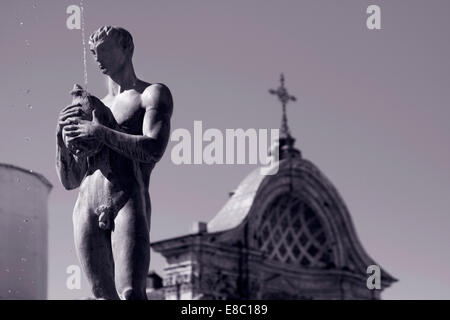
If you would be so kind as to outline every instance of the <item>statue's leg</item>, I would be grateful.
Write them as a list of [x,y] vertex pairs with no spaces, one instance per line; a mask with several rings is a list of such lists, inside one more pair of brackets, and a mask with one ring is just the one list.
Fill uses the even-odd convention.
[[120,297],[125,300],[146,300],[146,282],[150,260],[150,248],[149,229],[150,209],[146,210],[146,206],[141,201],[130,199],[124,207],[120,211],[115,220],[115,229],[112,235],[113,252],[115,264],[117,289]]
[[80,210],[75,212],[73,217],[74,229],[75,245],[78,257],[89,282],[93,294],[96,299],[102,299],[115,300],[119,299],[115,286],[114,279],[114,263],[112,254],[111,239],[111,230],[103,230],[99,228],[98,216],[88,210]]

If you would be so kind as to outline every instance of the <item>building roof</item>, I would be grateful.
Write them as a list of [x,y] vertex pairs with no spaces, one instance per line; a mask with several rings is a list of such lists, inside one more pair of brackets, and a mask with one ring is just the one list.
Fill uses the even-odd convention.
[[48,189],[49,190],[51,190],[53,186],[52,185],[47,178],[46,179],[43,175],[18,166],[10,164],[0,163],[0,167],[6,168],[8,169],[20,171],[24,173],[28,174],[35,177],[45,185]]
[[[341,250],[360,269],[376,263],[365,251],[358,237],[345,202],[330,180],[309,160],[299,157],[283,159],[279,162],[279,171],[277,175],[262,175],[258,168],[252,171],[239,185],[235,192],[212,220],[208,224],[208,233],[222,232],[235,230],[246,224],[246,220],[250,220],[250,229],[259,227],[253,225],[257,222],[255,216],[265,208],[269,202],[273,201],[277,196],[286,192],[290,179],[297,185],[293,193],[308,198],[320,207],[318,212],[334,232],[334,237]],[[383,278],[390,282],[397,280],[383,269]],[[300,183],[302,192],[298,188],[298,183]],[[344,260],[349,261],[346,257]]]
[[267,176],[262,175],[260,172],[260,168],[257,168],[251,172],[247,176],[239,185],[232,196],[228,200],[226,203],[213,219],[209,222],[207,228],[208,232],[218,232],[227,230],[238,226],[246,217],[252,205],[260,185]]

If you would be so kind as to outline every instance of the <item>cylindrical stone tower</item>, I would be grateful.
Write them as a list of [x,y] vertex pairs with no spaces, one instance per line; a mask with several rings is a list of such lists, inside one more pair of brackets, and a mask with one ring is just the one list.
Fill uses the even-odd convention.
[[47,293],[48,235],[48,196],[52,186],[46,178],[34,172],[11,165],[0,163],[0,299],[47,299]]

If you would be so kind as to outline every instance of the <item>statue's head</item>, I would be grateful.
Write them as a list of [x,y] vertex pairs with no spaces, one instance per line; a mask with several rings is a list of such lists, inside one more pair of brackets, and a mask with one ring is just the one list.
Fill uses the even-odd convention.
[[122,28],[114,26],[103,26],[94,32],[89,39],[90,50],[96,60],[99,64],[101,71],[105,74],[113,74],[122,69],[124,65],[131,62],[132,57],[134,50],[134,45],[132,36],[128,31]]

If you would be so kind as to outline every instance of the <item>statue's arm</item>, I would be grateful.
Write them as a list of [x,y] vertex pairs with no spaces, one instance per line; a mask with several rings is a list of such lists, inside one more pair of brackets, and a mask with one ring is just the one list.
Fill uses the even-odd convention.
[[87,162],[86,158],[77,157],[72,154],[67,148],[64,143],[61,133],[57,133],[57,149],[56,162],[57,174],[60,181],[66,190],[71,190],[79,187],[86,173],[87,169]]
[[111,149],[125,156],[134,160],[147,163],[154,161],[156,162],[160,160],[167,146],[170,133],[170,119],[172,114],[173,108],[172,96],[168,88],[161,84],[155,84],[146,88],[142,95],[142,107],[146,109],[143,121],[142,135],[134,135],[121,132],[101,125],[101,140]]

